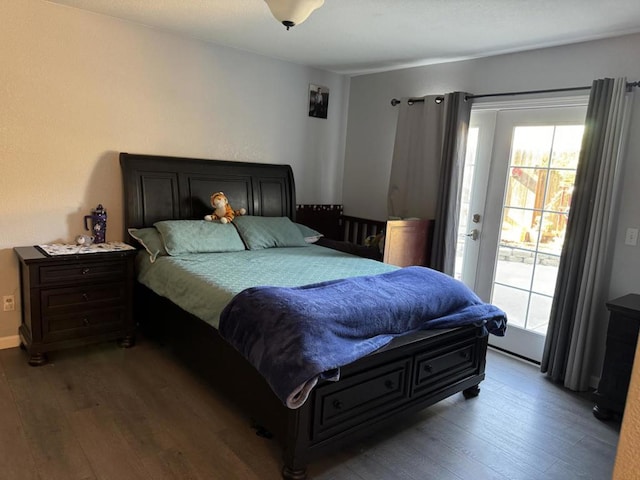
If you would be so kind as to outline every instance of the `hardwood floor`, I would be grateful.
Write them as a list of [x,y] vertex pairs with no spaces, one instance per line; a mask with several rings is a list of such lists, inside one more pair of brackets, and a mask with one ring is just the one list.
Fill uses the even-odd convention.
[[[166,350],[150,341],[141,341],[133,349],[119,349],[113,342],[53,353],[49,365],[29,368],[26,353],[16,348],[0,351],[0,478],[4,480],[79,480],[178,479],[183,480],[280,479],[280,450],[275,441],[257,436],[246,418]],[[620,423],[603,423],[592,417],[590,397],[571,393],[547,380],[534,366],[490,350],[487,362],[487,378],[481,385],[480,397],[466,401],[460,393],[350,448],[311,463],[308,474],[315,480],[444,480],[527,479],[534,480],[611,479]]]

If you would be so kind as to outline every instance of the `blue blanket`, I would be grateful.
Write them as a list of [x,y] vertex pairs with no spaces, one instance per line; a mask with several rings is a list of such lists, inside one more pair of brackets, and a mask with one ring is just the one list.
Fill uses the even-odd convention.
[[356,277],[291,288],[262,286],[246,289],[235,296],[222,312],[219,327],[220,334],[242,354],[265,378],[279,398],[291,409],[302,405],[319,378],[338,380],[339,368],[373,352],[390,342],[394,337],[419,330],[456,327],[471,324],[484,327],[484,332],[503,336],[506,328],[506,314],[493,305],[484,303],[464,284],[442,273],[423,267],[409,267],[378,275]]

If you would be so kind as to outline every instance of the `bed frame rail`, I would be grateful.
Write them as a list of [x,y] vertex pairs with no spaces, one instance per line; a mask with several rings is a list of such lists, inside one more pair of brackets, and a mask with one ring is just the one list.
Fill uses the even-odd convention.
[[364,245],[367,237],[378,234],[385,229],[386,221],[373,220],[354,216],[344,215],[343,210],[343,206],[339,204],[300,204],[296,206],[296,221],[315,229],[320,232],[327,238],[334,240],[345,241],[360,245]]

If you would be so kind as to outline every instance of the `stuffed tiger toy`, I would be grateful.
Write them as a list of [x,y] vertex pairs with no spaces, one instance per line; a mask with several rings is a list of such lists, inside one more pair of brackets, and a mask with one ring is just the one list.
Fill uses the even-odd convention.
[[246,213],[246,209],[242,208],[238,210],[235,210],[230,206],[227,198],[223,192],[217,192],[212,194],[210,200],[211,204],[214,209],[213,213],[204,217],[205,221],[213,221],[218,220],[224,224],[231,222],[237,216],[243,215]]

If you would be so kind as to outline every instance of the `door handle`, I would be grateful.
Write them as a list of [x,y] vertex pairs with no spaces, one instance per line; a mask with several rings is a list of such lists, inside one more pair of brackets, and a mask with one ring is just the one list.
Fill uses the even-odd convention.
[[479,237],[479,233],[480,233],[478,229],[474,229],[469,233],[464,236],[471,237],[472,240],[476,241]]

